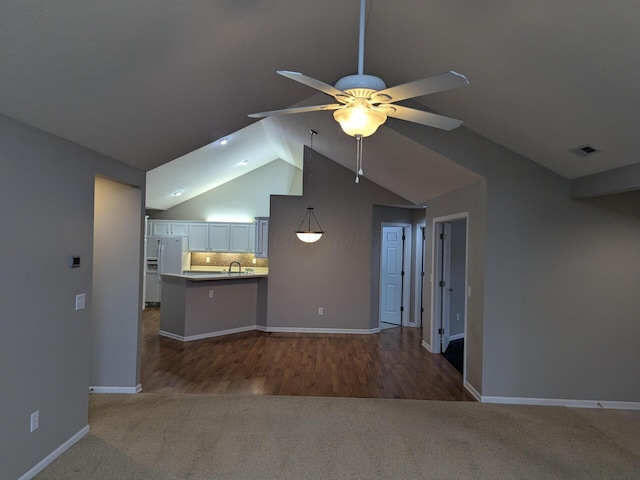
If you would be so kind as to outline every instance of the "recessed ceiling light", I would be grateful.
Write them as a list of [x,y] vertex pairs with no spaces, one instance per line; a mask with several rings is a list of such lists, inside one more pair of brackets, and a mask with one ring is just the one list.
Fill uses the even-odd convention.
[[249,163],[248,162],[247,160],[244,160],[240,162],[236,165],[239,166],[245,166]]
[[228,139],[227,138],[223,138],[220,142],[221,145],[226,145],[228,141]]
[[181,196],[184,192],[184,190],[177,190],[172,193],[172,196],[177,197]]

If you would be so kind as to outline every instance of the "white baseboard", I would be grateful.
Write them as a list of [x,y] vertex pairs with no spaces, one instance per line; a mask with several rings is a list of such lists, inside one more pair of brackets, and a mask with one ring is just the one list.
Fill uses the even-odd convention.
[[72,446],[84,437],[89,431],[89,425],[88,424],[43,459],[17,480],[29,480],[33,478],[52,463]]
[[478,402],[482,402],[482,397],[478,391],[466,380],[464,380],[463,386]]
[[98,386],[89,386],[89,393],[103,393],[126,394],[136,394],[142,392],[142,386],[143,385],[139,384],[134,387],[120,387]]
[[161,330],[160,330],[159,334],[163,336],[184,342],[187,342],[204,339],[222,336],[249,331],[252,331],[258,329],[256,325],[251,325],[249,326],[241,327],[219,331],[189,336],[185,337]]
[[[197,340],[222,336],[249,331],[256,330],[268,333],[298,333],[321,334],[375,334],[380,332],[380,328],[366,329],[348,329],[326,328],[308,328],[286,327],[268,327],[255,325],[202,334],[185,337],[161,330],[158,332],[162,336],[183,342],[187,342]],[[95,392],[99,394],[104,392]]]
[[640,402],[603,401],[591,400],[558,399],[540,398],[510,397],[482,396],[480,401],[484,403],[526,405],[557,406],[579,408],[612,409],[635,410],[640,410]]
[[432,352],[430,345],[424,340],[421,342],[421,346],[426,349],[429,353],[433,353]]
[[267,327],[265,331],[272,333],[303,333],[326,334],[372,334],[379,333],[380,329],[379,328],[369,329],[350,329],[328,328],[308,328],[286,327]]
[[459,333],[461,334],[451,335],[450,337],[450,341],[456,341],[454,340],[464,339],[465,335],[464,333]]

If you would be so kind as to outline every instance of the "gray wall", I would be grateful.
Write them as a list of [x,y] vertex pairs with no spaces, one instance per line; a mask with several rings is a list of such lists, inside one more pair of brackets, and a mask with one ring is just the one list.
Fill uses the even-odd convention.
[[[625,401],[640,401],[640,382],[628,380],[640,377],[640,348],[636,345],[640,334],[640,295],[640,215],[637,192],[583,201],[571,199],[569,181],[498,145],[464,128],[451,132],[436,132],[403,122],[391,122],[390,127],[486,177],[486,247],[484,251],[484,292],[481,393],[486,396]],[[472,242],[477,241],[473,221],[469,226]],[[468,315],[474,329],[479,326],[471,316],[475,311]],[[481,292],[472,282],[473,296]],[[447,198],[441,198],[435,203],[442,207]],[[460,209],[469,210],[474,206],[469,202]],[[471,265],[477,260],[474,254],[470,252]],[[472,361],[479,361],[476,352]]]
[[139,252],[130,246],[142,244],[140,215],[126,215],[125,212],[139,211],[142,200],[140,189],[103,178],[96,178],[95,189],[93,263],[93,280],[91,366],[90,386],[95,387],[113,387],[135,389],[140,380],[139,348],[141,340],[140,275]]
[[[363,178],[356,186],[352,172],[313,151],[313,205],[320,224],[327,233],[315,244],[305,244],[297,239],[295,235],[308,205],[309,154],[305,154],[305,197],[272,196],[269,235],[268,327],[357,329],[368,330],[377,326],[377,312],[371,312],[373,204],[406,205],[408,201]],[[324,315],[318,315],[317,308],[324,307]]]
[[[96,173],[132,185],[145,186],[143,173],[76,145],[0,115],[0,198],[3,233],[0,245],[0,398],[0,478],[17,479],[87,425],[90,371],[92,267],[94,182]],[[29,434],[29,416],[36,410],[40,410],[40,428]],[[77,293],[87,293],[87,307],[75,312],[74,301]],[[81,255],[82,267],[74,269],[67,268],[68,255]],[[130,249],[141,252],[141,245],[132,245]],[[135,213],[142,219],[142,204]]]
[[433,286],[429,279],[433,271],[433,219],[468,212],[469,253],[468,258],[468,284],[471,288],[472,294],[467,300],[467,328],[465,332],[466,360],[465,376],[468,383],[482,394],[483,382],[484,309],[485,244],[486,202],[486,182],[482,180],[471,185],[429,201],[427,207],[427,231],[425,253],[425,277],[423,332],[424,341],[431,347],[437,338],[432,338],[431,321],[433,310],[432,300]]
[[302,195],[302,171],[283,160],[276,160],[266,165],[167,210],[150,212],[150,218],[157,219],[190,220],[208,221],[213,215],[251,220],[256,217],[269,217],[270,194],[293,195]]

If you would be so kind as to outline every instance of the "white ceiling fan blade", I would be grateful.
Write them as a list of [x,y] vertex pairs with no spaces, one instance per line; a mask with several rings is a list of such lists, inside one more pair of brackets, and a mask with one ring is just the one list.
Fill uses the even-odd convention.
[[[468,85],[469,83],[465,76],[454,71],[450,71],[441,74],[392,87],[376,92],[373,96],[373,101],[377,100],[384,103],[396,102],[407,99],[460,87]],[[384,96],[388,98],[380,98]]]
[[298,72],[286,71],[277,71],[277,73],[295,81],[303,84],[320,91],[326,94],[334,97],[339,96],[345,96],[344,92],[335,88],[335,87],[331,85],[315,79]]
[[296,107],[292,108],[268,111],[248,114],[249,117],[254,118],[261,118],[269,116],[285,114],[290,114],[303,113],[317,111],[325,111],[336,110],[345,106],[341,104],[328,104],[326,105],[320,105],[300,107]]
[[[451,130],[460,126],[464,121],[424,111],[409,108],[397,105],[381,105],[380,107],[387,107],[390,109],[386,116],[395,118],[445,130]],[[392,109],[393,113],[389,113]]]

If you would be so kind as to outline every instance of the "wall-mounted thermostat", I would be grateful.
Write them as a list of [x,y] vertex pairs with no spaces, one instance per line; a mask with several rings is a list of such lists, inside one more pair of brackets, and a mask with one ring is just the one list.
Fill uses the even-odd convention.
[[79,256],[69,256],[68,259],[68,264],[69,268],[75,268],[80,267],[81,263],[81,261],[80,263],[81,257]]

